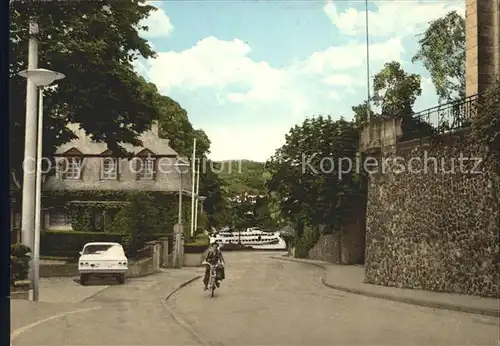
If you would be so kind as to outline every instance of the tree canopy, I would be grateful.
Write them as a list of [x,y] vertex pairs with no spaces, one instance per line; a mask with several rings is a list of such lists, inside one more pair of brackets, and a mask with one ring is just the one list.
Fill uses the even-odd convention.
[[447,102],[465,97],[466,75],[466,58],[465,41],[466,20],[455,11],[451,11],[445,16],[430,22],[426,31],[420,34],[419,47],[418,51],[412,59],[412,62],[421,61],[430,74],[440,100]]
[[342,119],[334,121],[331,117],[320,116],[305,120],[301,125],[296,125],[286,136],[286,142],[266,164],[271,176],[267,183],[269,191],[276,193],[279,197],[282,215],[289,220],[298,221],[302,220],[315,225],[324,225],[332,229],[339,226],[345,209],[349,207],[358,190],[359,184],[355,166],[349,168],[349,164],[355,164],[358,147],[358,131],[355,123]]
[[[157,9],[144,0],[120,1],[98,1],[88,2],[62,2],[53,3],[11,2],[10,95],[11,167],[14,172],[20,172],[24,151],[26,80],[18,75],[19,71],[27,68],[28,55],[29,19],[34,18],[39,26],[39,32],[36,36],[39,43],[39,57],[38,66],[64,73],[66,77],[58,83],[56,88],[46,88],[44,100],[44,156],[50,157],[58,146],[74,138],[74,134],[67,127],[67,123],[78,123],[93,140],[103,142],[117,155],[127,154],[119,143],[129,143],[140,146],[139,135],[150,127],[152,120],[159,120],[160,137],[169,138],[172,148],[181,155],[191,158],[194,137],[197,139],[197,157],[205,160],[210,148],[210,142],[203,130],[193,128],[186,111],[176,102],[167,96],[161,95],[154,84],[149,83],[134,71],[134,61],[140,58],[151,58],[156,56],[148,42],[139,35],[139,31],[149,29],[140,22]],[[209,172],[200,176],[200,189],[207,198],[204,205],[208,213],[216,214],[223,206],[223,195],[217,192],[220,184],[217,176]],[[22,174],[16,174],[16,180],[21,181]]]
[[66,126],[69,122],[78,123],[93,140],[105,142],[112,151],[119,153],[123,152],[120,142],[140,145],[138,135],[149,127],[152,120],[159,117],[155,101],[158,94],[155,86],[147,82],[134,71],[133,62],[140,57],[147,58],[156,56],[147,41],[139,36],[140,24],[156,7],[145,5],[145,0],[134,0],[121,2],[94,1],[90,2],[11,2],[10,89],[10,99],[11,166],[15,170],[19,170],[22,161],[24,148],[26,80],[18,75],[19,71],[27,68],[27,60],[30,16],[38,23],[39,60],[38,66],[64,73],[66,78],[58,82],[57,88],[46,88],[44,100],[45,125],[44,130],[44,146],[45,156],[53,153],[55,147],[71,139],[75,136]]

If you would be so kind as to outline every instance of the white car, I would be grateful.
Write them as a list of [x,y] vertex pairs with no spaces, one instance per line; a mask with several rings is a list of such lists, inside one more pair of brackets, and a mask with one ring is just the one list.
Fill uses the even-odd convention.
[[101,278],[104,277],[114,276],[121,285],[125,282],[125,274],[128,269],[128,261],[123,248],[119,243],[111,242],[92,242],[86,244],[80,253],[80,257],[78,263],[78,268],[80,275],[80,284],[85,285],[88,281],[88,279],[92,276]]

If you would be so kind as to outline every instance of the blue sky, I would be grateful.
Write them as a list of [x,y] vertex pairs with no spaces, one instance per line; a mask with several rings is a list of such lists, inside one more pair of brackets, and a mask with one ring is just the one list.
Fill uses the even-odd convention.
[[[149,3],[158,8],[144,23],[151,29],[141,34],[150,41],[158,56],[155,60],[136,62],[137,71],[158,86],[160,92],[179,102],[187,111],[194,127],[204,129],[212,142],[210,158],[217,160],[228,159],[250,159],[264,161],[284,142],[284,136],[293,125],[300,123],[307,117],[321,114],[335,117],[352,118],[351,107],[366,100],[365,1],[210,1],[159,1]],[[406,71],[421,74],[423,94],[418,100],[415,109],[422,109],[433,106],[438,100],[428,74],[421,65],[410,63],[417,48],[415,35],[426,29],[427,23],[454,9],[464,13],[465,1],[408,1],[369,1],[370,61],[371,75],[376,74],[387,61],[400,61]]]

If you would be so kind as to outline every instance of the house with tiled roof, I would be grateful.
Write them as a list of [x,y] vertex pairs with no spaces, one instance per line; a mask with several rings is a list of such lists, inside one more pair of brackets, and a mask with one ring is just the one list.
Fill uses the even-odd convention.
[[146,131],[139,136],[142,146],[138,147],[125,143],[120,145],[131,155],[127,157],[116,157],[108,149],[105,143],[93,141],[78,124],[69,124],[70,129],[76,134],[77,138],[58,147],[54,155],[55,166],[52,174],[46,176],[43,183],[43,196],[53,196],[43,200],[44,213],[43,230],[72,230],[71,214],[72,206],[83,206],[92,204],[92,230],[98,231],[103,229],[105,217],[105,211],[112,205],[118,205],[125,202],[125,198],[119,196],[123,192],[146,191],[177,195],[181,188],[185,196],[191,196],[191,173],[189,167],[179,168],[178,162],[187,163],[186,158],[181,158],[177,152],[170,147],[168,139],[160,138],[158,134],[158,123],[154,121],[150,130]]

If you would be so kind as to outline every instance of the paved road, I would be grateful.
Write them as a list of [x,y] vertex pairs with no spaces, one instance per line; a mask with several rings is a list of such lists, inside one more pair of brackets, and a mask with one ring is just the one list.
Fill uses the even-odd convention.
[[463,313],[420,307],[340,292],[325,287],[320,283],[321,269],[307,265],[274,260],[265,255],[253,253],[226,253],[225,257],[228,263],[227,279],[214,298],[203,292],[200,281],[185,288],[172,297],[170,302],[179,316],[201,337],[214,344],[233,345],[421,345],[498,345],[499,334],[498,319]]
[[[49,316],[40,314],[36,319],[38,321],[56,316],[56,317],[19,334],[12,344],[16,346],[31,345],[52,345],[56,346],[83,345],[121,345],[196,345],[197,341],[177,323],[173,319],[169,311],[163,304],[165,296],[180,284],[198,274],[199,269],[184,269],[171,271],[144,278],[128,280],[125,285],[110,285],[82,303],[68,303],[66,299],[58,304],[52,303],[38,303],[36,307],[45,310],[53,308]],[[17,304],[13,309],[13,315],[28,314],[35,310],[29,307],[30,301],[24,304]],[[62,316],[63,312],[88,309],[87,311]],[[69,289],[71,278],[61,286]],[[29,316],[17,316],[17,320],[22,317],[25,321]],[[24,324],[36,322],[28,319]],[[53,302],[55,295],[51,294]]]
[[[180,283],[196,274],[196,269],[170,270],[166,273],[140,279],[131,280],[122,286],[110,285],[82,303],[64,303],[50,305],[57,308],[51,314],[77,309],[100,308],[54,318],[21,333],[13,342],[13,346],[34,345],[151,345],[195,345],[200,344],[223,345],[305,345],[466,345],[498,345],[498,319],[419,307],[343,293],[326,288],[320,282],[321,269],[304,264],[292,263],[269,259],[269,253],[226,253],[228,278],[213,299],[203,290],[200,280],[182,289],[171,298],[169,307],[162,304],[164,296]],[[173,310],[175,318],[169,313]]]

